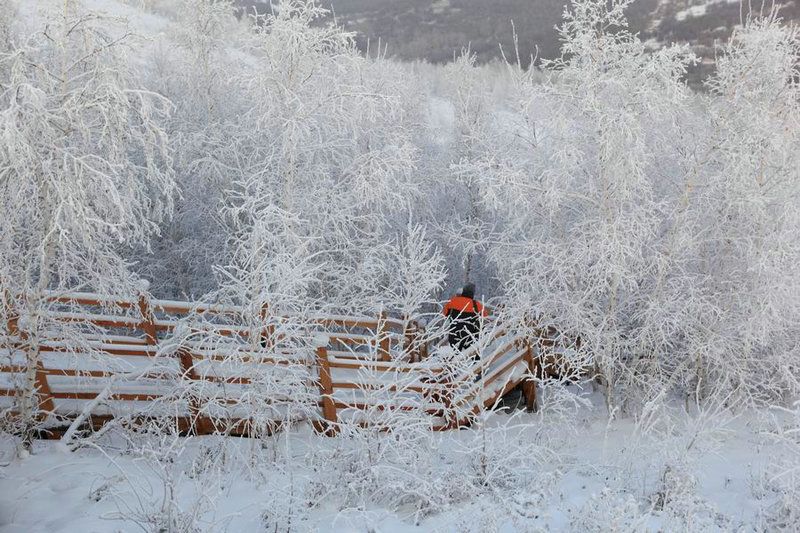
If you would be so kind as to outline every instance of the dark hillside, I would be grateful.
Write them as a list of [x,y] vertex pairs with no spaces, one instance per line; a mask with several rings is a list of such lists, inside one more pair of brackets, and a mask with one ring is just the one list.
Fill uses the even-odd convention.
[[[510,59],[515,57],[513,35],[514,27],[519,39],[519,53],[525,65],[531,57],[553,58],[558,55],[560,46],[556,26],[560,23],[566,0],[322,0],[322,4],[334,12],[337,22],[347,29],[358,33],[358,45],[363,50],[377,50],[378,42],[391,56],[406,60],[424,59],[436,63],[449,62],[457,52],[468,45],[481,63],[499,58],[503,50]],[[726,40],[735,26],[740,23],[742,15],[740,3],[734,0],[639,0],[630,6],[628,15],[631,28],[655,48],[672,42],[689,43],[703,61],[690,74],[690,80],[697,86],[713,67],[714,45]],[[800,7],[793,1],[781,4],[780,14],[787,20],[800,20]],[[237,0],[242,7],[265,9],[267,4],[259,0]],[[754,1],[753,9],[758,11],[760,5]]]

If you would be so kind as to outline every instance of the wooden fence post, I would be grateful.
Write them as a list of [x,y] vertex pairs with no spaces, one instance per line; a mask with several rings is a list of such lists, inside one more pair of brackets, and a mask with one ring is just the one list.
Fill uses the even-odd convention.
[[527,343],[526,351],[524,357],[531,377],[523,381],[522,387],[526,402],[526,407],[528,411],[535,412],[538,410],[537,399],[537,387],[535,379],[539,377],[538,358],[535,358],[533,354],[533,349],[530,343]]
[[404,319],[405,329],[404,333],[405,343],[405,351],[408,355],[410,363],[415,363],[419,362],[417,343],[417,326],[416,321],[411,320],[408,316]]
[[149,307],[148,302],[144,293],[139,295],[138,306],[143,319],[140,326],[144,330],[146,337],[146,341],[149,346],[156,346],[158,343],[158,336],[154,317]]
[[427,331],[425,327],[420,326],[418,331],[418,335],[422,340],[419,349],[419,354],[420,360],[427,360],[429,355],[428,352],[428,344]]
[[388,335],[387,320],[387,314],[384,310],[380,315],[378,327],[378,335],[379,347],[378,351],[380,361],[391,361],[390,350],[390,340]]
[[[260,334],[260,344],[262,348],[269,349],[273,348],[275,344],[274,331],[274,325],[269,325],[263,329]],[[263,303],[261,311],[261,315],[262,323],[267,323],[269,320],[269,307],[268,303]]]
[[[53,413],[55,409],[52,393],[41,357],[40,352],[37,363],[35,378],[37,389],[37,394],[40,398],[40,408],[46,411]],[[15,331],[19,333],[20,339],[23,343],[27,342],[28,338],[27,334],[23,331],[18,331],[17,324],[18,316],[14,316],[15,327]],[[31,349],[34,348],[30,346],[27,348]],[[45,418],[41,416],[38,418],[42,419]]]
[[53,413],[55,409],[51,390],[43,364],[40,359],[37,364],[36,381],[39,397],[40,395],[41,401],[40,406],[46,411]]
[[327,422],[327,427],[325,434],[332,437],[336,432],[336,427],[338,423],[337,412],[335,402],[333,398],[333,391],[329,360],[328,359],[327,347],[321,346],[316,349],[317,362],[319,371],[319,386],[321,394],[323,416]]
[[[138,306],[143,319],[140,326],[145,332],[147,345],[153,347],[158,346],[158,334],[155,319],[145,294],[142,292],[139,297]],[[209,429],[206,419],[200,415],[201,409],[201,405],[197,398],[192,397],[189,401],[190,418],[191,420],[190,431],[197,434],[207,433]],[[179,361],[182,374],[192,381],[198,381],[199,377],[195,371],[191,353],[186,348],[181,346],[176,353]]]
[[[193,395],[189,401],[189,405],[191,422],[190,431],[196,434],[207,434],[213,432],[213,428],[210,420],[201,414],[202,406],[198,398]],[[181,346],[177,352],[183,374],[188,377],[191,381],[198,382],[200,379],[194,367],[193,359],[191,354],[187,348]]]
[[[37,390],[36,395],[40,398],[39,407],[44,410],[53,413],[55,409],[52,393],[44,366],[41,360],[41,353],[36,364],[35,382]],[[8,291],[4,291],[4,299],[3,304],[7,309],[7,323],[6,325],[9,336],[20,335],[18,336],[24,347],[28,340],[28,336],[25,331],[19,331],[19,316],[14,307],[14,300]],[[14,346],[7,346],[9,353],[13,352]],[[40,415],[36,415],[40,420],[44,418]],[[31,345],[28,349],[34,349]],[[37,351],[38,347],[34,347]]]

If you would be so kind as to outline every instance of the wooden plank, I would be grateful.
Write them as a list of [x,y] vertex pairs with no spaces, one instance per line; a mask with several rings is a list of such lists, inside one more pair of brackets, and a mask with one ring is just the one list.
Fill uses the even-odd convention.
[[252,383],[250,378],[245,377],[223,376],[214,376],[204,375],[198,377],[198,379],[215,383],[220,383],[236,385],[248,385]]
[[[45,368],[41,371],[48,375],[71,377],[107,378],[112,377],[114,373],[102,370],[85,370],[63,369],[55,369]],[[24,367],[20,366],[0,366],[0,373],[24,373],[25,371]]]
[[441,409],[431,408],[421,409],[421,407],[417,405],[404,405],[394,406],[382,404],[371,404],[364,402],[349,402],[340,400],[336,400],[334,403],[338,409],[349,409],[362,410],[375,409],[383,411],[390,411],[394,410],[405,411],[413,411],[420,410],[425,412],[428,414],[437,414],[441,412]]
[[147,344],[155,347],[158,343],[158,333],[155,324],[155,320],[144,294],[139,297],[138,303],[139,309],[142,316],[142,321],[140,325],[146,336]]
[[349,327],[358,327],[368,329],[377,329],[380,322],[372,320],[368,321],[355,319],[351,320],[333,319],[312,319],[312,323],[324,326],[328,326],[335,325]]
[[[118,373],[110,372],[106,370],[85,370],[44,368],[42,372],[49,376],[56,376],[99,379],[110,379]],[[218,383],[245,385],[252,383],[250,378],[237,376],[222,376],[202,375],[192,379]],[[137,377],[137,380],[175,380],[175,374],[163,372],[159,373],[145,374]],[[24,373],[24,367],[6,366],[0,366],[0,373]]]
[[355,363],[351,363],[335,361],[330,361],[328,365],[332,368],[335,368],[357,370],[386,371],[410,372],[414,370],[410,368],[392,367],[385,365],[379,365],[373,362]]
[[331,333],[329,336],[329,342],[337,342],[345,344],[360,345],[358,346],[376,345],[376,338],[359,334],[337,333]]
[[[275,330],[273,325],[268,325],[260,332],[260,344],[262,348],[269,350],[273,349],[275,345]],[[263,324],[269,324],[270,318],[268,303],[263,303],[260,315]]]
[[[101,347],[94,350],[105,355],[124,356],[133,356],[150,357],[154,356],[156,352],[156,348],[152,347],[149,349],[140,350],[116,348]],[[76,347],[55,347],[46,345],[42,345],[40,348],[40,352],[55,353],[83,354],[88,353],[82,349],[73,349]]]
[[[212,324],[211,326],[203,329],[195,328],[189,328],[189,331],[193,333],[211,333],[222,336],[230,337],[234,337],[238,336],[244,339],[249,336],[252,328],[246,326],[224,325],[220,325]],[[155,328],[160,331],[171,331],[175,329],[177,323],[163,320],[155,320]]]
[[380,315],[378,334],[378,343],[379,348],[378,351],[380,360],[385,361],[391,361],[390,348],[390,340],[388,335],[387,322],[387,314],[384,310]]
[[48,297],[47,300],[49,301],[61,303],[73,304],[81,306],[96,307],[102,307],[111,306],[126,309],[134,307],[132,303],[123,301],[107,300],[101,300],[96,298],[78,297],[75,298],[67,296],[60,297]]
[[373,357],[373,353],[367,352],[363,352],[352,350],[329,350],[328,352],[330,357],[334,357],[340,360],[346,360],[367,363],[386,364]]
[[[202,405],[197,397],[192,396],[189,400],[189,404],[190,414],[193,421],[192,427],[192,431],[197,434],[207,434],[213,430],[210,425],[206,417],[202,415]],[[180,361],[181,369],[185,376],[192,381],[198,381],[199,379],[194,366],[192,355],[184,347],[178,349],[177,355]]]
[[90,315],[82,316],[69,316],[47,313],[49,319],[64,323],[76,323],[91,324],[97,326],[123,328],[136,328],[141,324],[135,320],[123,317],[109,317],[105,316],[98,318]]
[[273,357],[252,356],[233,354],[208,354],[196,352],[192,352],[192,357],[197,360],[220,361],[231,361],[244,364],[270,364],[282,366],[286,366],[298,364],[298,361],[287,359],[277,359]]
[[106,306],[133,307],[135,304],[135,299],[124,298],[113,296],[106,296],[95,293],[77,291],[75,292],[66,292],[63,290],[49,290],[44,292],[46,301],[56,301],[66,303],[81,302],[85,302],[85,305],[98,306]]
[[[506,330],[499,330],[494,332],[490,338],[486,341],[481,340],[481,342],[476,342],[461,354],[466,358],[472,357],[478,354],[482,347],[487,347],[495,341],[506,334]],[[440,344],[441,347],[447,345],[447,340],[445,337]]]
[[151,300],[151,306],[165,313],[174,314],[209,313],[219,315],[241,316],[242,311],[241,308],[235,307],[216,306],[212,304],[201,304],[194,302],[184,302],[160,300]]
[[80,308],[73,307],[72,310],[57,310],[49,309],[42,311],[42,316],[52,320],[67,323],[106,324],[111,324],[115,327],[119,327],[134,328],[138,327],[141,321],[134,317],[124,315],[112,314],[105,312],[94,312]]
[[[163,394],[128,393],[118,393],[107,396],[109,401],[152,401],[158,399],[163,398]],[[95,399],[102,392],[82,392],[76,391],[74,392],[62,391],[52,393],[52,397],[56,399],[89,400]]]
[[335,403],[332,396],[333,392],[330,370],[326,346],[318,347],[316,352],[319,369],[319,385],[322,399],[323,415],[328,424],[328,428],[325,434],[332,435],[336,433],[336,426],[338,422]]
[[[445,424],[442,426],[434,426],[433,431],[442,431],[467,427],[471,424],[473,418],[480,413],[480,406],[476,405],[469,413],[460,419],[456,419],[448,417],[445,418]],[[510,380],[500,391],[483,402],[483,408],[489,408],[495,405],[498,399],[512,390],[519,384],[521,380]]]
[[[498,380],[507,372],[521,361],[523,360],[524,352],[521,352],[514,357],[499,370],[492,370],[492,376],[484,381],[483,386],[484,388]],[[472,388],[465,393],[456,403],[457,407],[471,401],[475,398],[480,391],[480,388]],[[521,380],[517,380],[518,383]]]
[[426,387],[416,385],[412,386],[405,386],[388,383],[386,384],[371,384],[363,383],[341,382],[333,382],[331,386],[335,389],[352,390],[363,390],[376,391],[383,390],[395,392],[400,391],[409,391],[421,393],[428,388]]
[[148,345],[146,339],[142,338],[134,337],[114,338],[114,336],[87,336],[84,340],[91,343],[98,343],[114,345],[133,345],[146,347]]
[[438,367],[421,367],[406,363],[388,363],[369,360],[368,361],[353,359],[354,362],[345,362],[333,360],[329,360],[329,364],[331,368],[336,368],[356,370],[377,371],[408,373],[418,373],[422,375],[441,373],[442,369]]
[[507,372],[523,360],[524,356],[524,351],[517,354],[499,370],[492,370],[492,376],[484,382],[488,385],[499,379]]
[[[484,408],[489,408],[495,405],[498,399],[507,394],[517,386],[521,382],[521,378],[516,380],[510,380],[499,392],[488,399],[484,401]],[[477,414],[477,412],[474,413]]]
[[[501,349],[495,352],[486,363],[481,365],[481,367],[487,367],[494,363],[510,351],[516,347],[514,341],[510,341],[501,347]],[[480,367],[477,367],[474,371],[475,374],[480,373]]]
[[534,358],[532,345],[528,344],[527,343],[524,358],[527,364],[528,370],[530,377],[523,381],[523,392],[526,402],[526,407],[529,412],[535,412],[538,410],[537,399],[537,388],[536,379],[539,377],[538,358]]

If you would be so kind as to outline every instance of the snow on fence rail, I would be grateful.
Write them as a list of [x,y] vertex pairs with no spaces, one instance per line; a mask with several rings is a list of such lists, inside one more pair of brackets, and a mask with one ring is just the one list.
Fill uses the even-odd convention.
[[[181,399],[167,410],[172,416],[178,408],[177,423],[184,429],[201,433],[221,430],[213,412],[213,405],[236,405],[246,393],[256,371],[268,368],[272,371],[300,363],[308,368],[309,387],[318,390],[319,418],[311,421],[331,433],[347,418],[368,425],[376,412],[416,410],[429,416],[432,429],[443,430],[467,423],[482,406],[489,406],[510,389],[522,383],[529,408],[536,408],[535,377],[543,374],[531,340],[498,329],[464,356],[479,355],[481,363],[465,373],[450,376],[441,362],[427,357],[429,347],[417,322],[398,320],[383,313],[379,316],[310,315],[311,334],[323,340],[313,353],[281,352],[272,348],[276,332],[267,327],[255,329],[241,323],[242,307],[146,298],[106,298],[86,292],[48,294],[46,300],[57,307],[43,312],[52,321],[87,327],[78,343],[55,336],[40,341],[41,360],[36,370],[36,386],[41,411],[47,415],[47,423],[52,429],[90,405],[92,418],[101,422],[117,414],[151,413],[152,403],[166,399],[177,386],[188,383],[202,392]],[[11,313],[6,326],[7,334],[0,342],[6,362],[0,364],[0,397],[6,396],[6,408],[19,389],[19,378],[26,372],[25,359],[26,340],[19,327],[17,314]],[[211,313],[217,321],[203,326],[231,339],[224,349],[186,340],[179,342],[170,336],[189,316]],[[247,406],[241,406],[239,419],[227,423],[227,431],[247,432]],[[246,341],[254,334],[262,339],[256,349]]]

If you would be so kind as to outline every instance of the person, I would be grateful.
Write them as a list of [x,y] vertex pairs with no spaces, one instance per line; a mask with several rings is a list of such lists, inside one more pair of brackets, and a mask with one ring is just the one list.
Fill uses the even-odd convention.
[[480,329],[480,316],[487,317],[486,310],[479,301],[475,299],[475,285],[469,282],[452,298],[446,304],[443,309],[443,315],[451,319],[448,334],[448,340],[451,347],[456,350],[462,351],[470,347],[476,339]]

